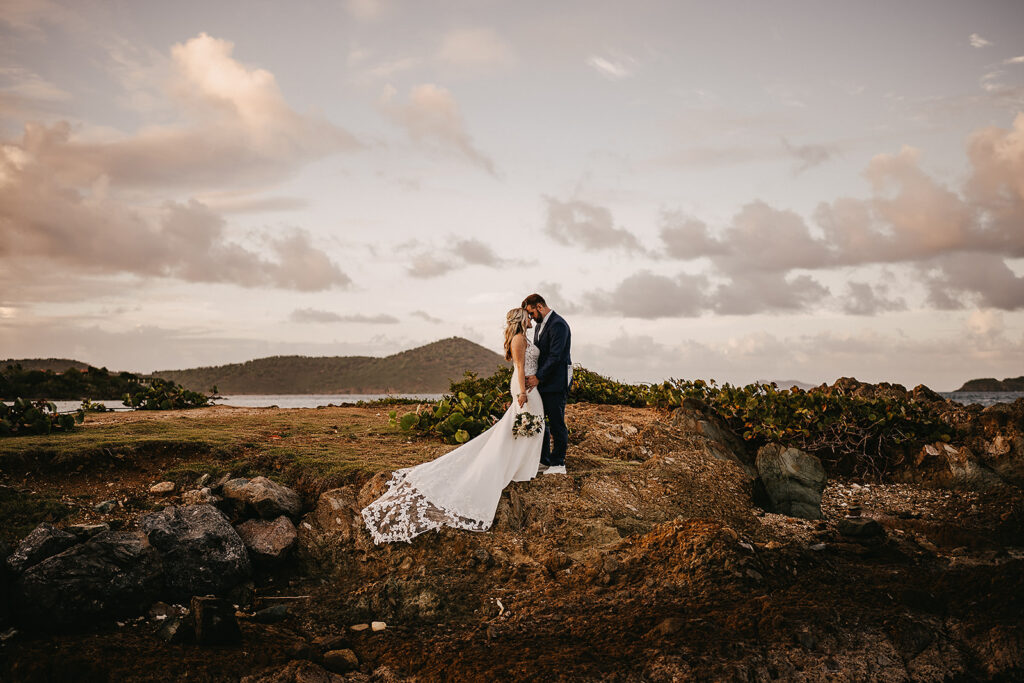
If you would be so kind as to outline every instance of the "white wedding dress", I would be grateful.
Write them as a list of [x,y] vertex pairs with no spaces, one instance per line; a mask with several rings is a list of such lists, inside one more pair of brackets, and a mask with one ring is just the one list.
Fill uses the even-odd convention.
[[[419,534],[445,526],[475,531],[486,531],[491,526],[502,491],[510,481],[527,481],[538,474],[543,432],[529,437],[514,437],[512,429],[517,413],[528,412],[542,417],[544,413],[541,397],[535,388],[527,392],[527,402],[520,408],[515,398],[502,418],[489,429],[459,447],[432,461],[394,472],[385,493],[362,510],[363,519],[376,544],[398,541],[410,541]],[[526,376],[536,374],[539,352],[535,345],[528,341],[524,363]],[[518,370],[514,370],[511,381],[513,398],[518,394]]]

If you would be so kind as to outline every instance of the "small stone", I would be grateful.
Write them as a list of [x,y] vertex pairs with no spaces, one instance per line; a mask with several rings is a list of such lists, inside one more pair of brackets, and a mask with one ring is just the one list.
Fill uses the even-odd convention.
[[209,473],[205,473],[198,478],[195,483],[196,488],[200,489],[206,486],[209,482],[211,478]]
[[169,481],[165,481],[156,484],[150,487],[150,493],[158,495],[166,495],[174,492],[175,488],[174,482]]
[[191,625],[191,621],[186,615],[180,614],[174,614],[164,618],[156,632],[157,636],[166,642],[171,643],[179,643],[184,642],[193,636],[193,629]]
[[342,673],[356,669],[359,665],[359,659],[351,649],[330,650],[323,655],[323,661],[325,668],[336,673]]
[[415,563],[411,557],[407,556],[402,560],[398,570],[407,571],[413,567]]
[[371,627],[372,631],[376,632],[385,630],[387,627],[386,623],[381,621],[375,621],[371,623]]
[[370,628],[370,624],[362,623],[361,624],[357,624],[350,626],[351,630],[359,632],[360,631],[364,631]]
[[816,552],[824,550],[826,548],[826,544],[824,543],[816,543],[818,544],[811,545],[809,549]]
[[313,644],[323,651],[339,650],[348,648],[349,644],[347,636],[335,634],[336,635],[321,636],[313,640]]
[[745,572],[748,577],[758,582],[764,581],[764,577],[758,572],[752,569],[747,568]]
[[117,506],[117,502],[114,500],[107,500],[99,503],[94,506],[94,510],[102,514],[105,514],[110,512]]
[[838,525],[838,529],[839,533],[845,536],[856,538],[869,538],[884,535],[884,530],[880,524],[875,520],[867,517],[861,517],[848,517],[841,520]]
[[675,634],[681,630],[685,624],[684,619],[676,617],[668,617],[659,622],[652,630],[651,634],[666,636]]

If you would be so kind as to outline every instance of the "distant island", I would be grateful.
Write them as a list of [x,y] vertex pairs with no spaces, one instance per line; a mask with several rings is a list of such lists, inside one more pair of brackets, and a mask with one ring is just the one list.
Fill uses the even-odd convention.
[[1007,378],[1000,381],[994,378],[987,378],[973,379],[965,382],[958,392],[1020,392],[1024,391],[1024,376],[1013,378]]
[[161,370],[153,374],[195,391],[207,392],[215,385],[221,394],[368,394],[391,393],[442,393],[448,390],[450,381],[460,379],[467,370],[487,377],[506,362],[501,355],[463,338],[453,337],[385,357],[353,356],[318,357],[296,356],[276,356],[227,365],[179,370]]

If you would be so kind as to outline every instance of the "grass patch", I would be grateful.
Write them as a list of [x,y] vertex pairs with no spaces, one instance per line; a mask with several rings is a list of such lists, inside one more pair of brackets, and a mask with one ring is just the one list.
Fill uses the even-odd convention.
[[56,523],[68,516],[71,512],[70,508],[57,500],[46,496],[35,494],[0,485],[0,538],[11,544],[12,548],[33,529],[42,522]]

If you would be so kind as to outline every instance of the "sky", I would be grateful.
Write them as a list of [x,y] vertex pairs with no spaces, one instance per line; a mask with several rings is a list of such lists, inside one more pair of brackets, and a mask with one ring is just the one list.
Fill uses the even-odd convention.
[[602,374],[630,382],[701,378],[741,384],[759,380],[830,382],[841,376],[952,391],[968,378],[1024,375],[1024,2],[907,0],[896,3],[776,0],[772,2],[411,0],[154,2],[0,0],[0,358],[65,357],[119,370],[147,372],[241,361],[279,354],[382,356],[457,335],[500,352],[505,312],[536,291],[572,326],[572,360]]

